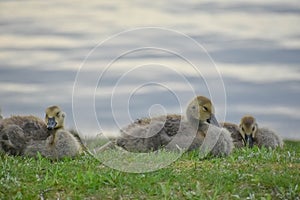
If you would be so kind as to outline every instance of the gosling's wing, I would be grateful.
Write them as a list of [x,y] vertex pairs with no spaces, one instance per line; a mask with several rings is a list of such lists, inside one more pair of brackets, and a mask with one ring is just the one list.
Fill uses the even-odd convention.
[[183,117],[180,115],[168,115],[163,118],[162,117],[161,123],[163,123],[164,124],[162,128],[163,128],[163,133],[164,133],[170,137],[175,136],[178,132],[182,123],[184,123]]
[[129,128],[131,129],[126,129],[126,133],[124,130],[121,130],[121,137],[117,138],[116,140],[116,144],[121,147],[127,150],[127,151],[138,152],[147,152],[159,149],[161,146],[160,133],[159,135],[160,129],[160,124],[156,123],[152,123],[154,124],[150,124],[147,126],[136,126]]
[[116,145],[120,146],[129,151],[147,152],[151,151],[156,150],[169,143],[177,133],[178,133],[182,116],[178,115],[168,115],[164,116],[160,116],[152,118],[144,118],[138,119],[124,128],[120,130],[121,135],[116,141]]

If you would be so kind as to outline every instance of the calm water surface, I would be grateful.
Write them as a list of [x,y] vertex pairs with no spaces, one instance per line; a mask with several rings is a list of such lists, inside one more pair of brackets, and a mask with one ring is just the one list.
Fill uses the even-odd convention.
[[45,107],[54,104],[60,105],[67,114],[67,127],[76,127],[84,136],[93,136],[100,132],[116,134],[118,129],[138,117],[151,116],[168,113],[184,113],[185,106],[195,94],[202,94],[210,97],[214,102],[219,122],[224,120],[238,123],[243,114],[254,114],[261,126],[269,126],[286,139],[300,139],[299,125],[300,121],[300,5],[299,0],[261,2],[257,0],[249,2],[239,1],[224,2],[220,1],[162,1],[158,2],[142,1],[90,1],[83,3],[79,1],[58,1],[0,1],[0,106],[5,117],[14,114],[33,114],[43,118]]

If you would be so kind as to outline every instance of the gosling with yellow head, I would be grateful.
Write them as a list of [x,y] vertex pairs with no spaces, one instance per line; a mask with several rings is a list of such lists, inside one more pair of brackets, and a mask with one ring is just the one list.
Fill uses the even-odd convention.
[[139,152],[145,152],[154,151],[163,148],[174,151],[182,149],[191,150],[198,149],[202,152],[209,153],[215,156],[228,155],[231,153],[233,146],[232,140],[229,133],[226,129],[220,128],[214,114],[214,108],[211,102],[207,97],[201,96],[196,96],[188,105],[186,111],[186,118],[180,115],[173,115],[160,116],[152,118],[145,118],[139,119],[121,130],[121,136],[116,141],[116,145],[120,146],[128,151]]
[[246,146],[253,147],[255,144],[259,147],[263,147],[270,148],[274,149],[274,148],[278,147],[282,148],[284,143],[282,139],[278,134],[271,130],[267,128],[259,128],[255,118],[254,117],[250,115],[245,115],[247,116],[242,117],[239,127],[240,132],[242,136],[244,142]]
[[47,124],[47,128],[50,134],[50,135],[46,140],[36,141],[32,141],[25,147],[24,155],[31,156],[36,156],[38,151],[42,156],[52,159],[60,159],[66,157],[74,157],[82,153],[83,151],[82,145],[80,141],[73,134],[66,130],[64,128],[65,113],[57,106],[51,106],[46,109],[45,121]]
[[242,148],[246,146],[250,147],[251,148],[254,146],[262,147],[271,148],[273,149],[278,147],[282,148],[284,143],[281,137],[275,132],[269,129],[264,127],[260,128],[257,123],[255,118],[251,115],[246,115],[241,118],[240,123],[241,124],[237,125],[232,123],[223,123],[222,126],[228,130],[231,134],[235,148]]

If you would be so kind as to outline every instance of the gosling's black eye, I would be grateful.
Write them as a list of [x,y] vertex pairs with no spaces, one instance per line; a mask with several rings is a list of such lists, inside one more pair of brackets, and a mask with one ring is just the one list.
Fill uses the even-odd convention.
[[242,131],[245,131],[244,128],[245,127],[242,127]]
[[59,117],[60,112],[58,112],[57,111],[56,116]]
[[196,106],[192,106],[192,109],[196,109]]
[[252,128],[252,131],[256,130],[255,129],[254,125]]
[[208,108],[205,106],[203,106],[203,110],[206,111],[208,111]]

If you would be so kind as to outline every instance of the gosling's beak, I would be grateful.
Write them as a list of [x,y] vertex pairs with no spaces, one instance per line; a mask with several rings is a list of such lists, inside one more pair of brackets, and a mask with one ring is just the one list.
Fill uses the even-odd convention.
[[253,147],[253,139],[252,135],[245,135],[245,145],[251,148]]
[[214,114],[211,114],[211,116],[208,120],[207,118],[207,122],[218,127],[220,127],[220,125],[217,120]]
[[48,118],[47,129],[50,130],[54,129],[57,124],[57,122],[56,122],[54,117],[50,118]]

